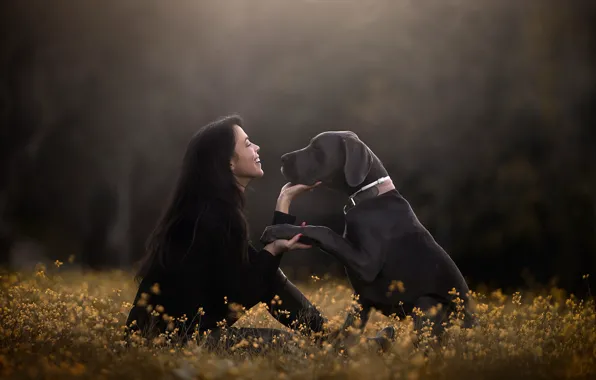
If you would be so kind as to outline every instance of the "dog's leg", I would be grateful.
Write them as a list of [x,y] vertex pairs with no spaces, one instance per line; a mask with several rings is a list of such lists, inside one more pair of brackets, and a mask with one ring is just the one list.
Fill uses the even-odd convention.
[[[357,274],[363,282],[371,282],[375,279],[382,267],[384,260],[382,249],[377,246],[381,243],[374,238],[375,234],[364,230],[360,239],[361,246],[357,247],[329,228],[322,226],[297,226],[286,224],[267,226],[260,239],[262,243],[267,244],[278,239],[290,239],[298,234],[302,234],[300,241],[308,244],[312,244],[335,257],[346,267]],[[371,247],[368,251],[362,247]]]
[[449,314],[451,310],[448,305],[445,304],[431,296],[424,296],[417,299],[415,303],[415,307],[420,309],[421,313],[420,314],[414,313],[411,314],[414,322],[414,329],[418,331],[422,330],[426,323],[432,324],[432,333],[436,336],[441,336],[444,330],[442,323],[448,320]]
[[[355,302],[350,308],[343,324],[338,330],[330,334],[328,339],[333,342],[337,349],[347,348],[353,345],[357,342],[369,319],[371,311],[371,307],[367,304],[363,304],[359,302]],[[349,330],[356,325],[356,334],[351,333]],[[359,320],[358,325],[356,322]]]

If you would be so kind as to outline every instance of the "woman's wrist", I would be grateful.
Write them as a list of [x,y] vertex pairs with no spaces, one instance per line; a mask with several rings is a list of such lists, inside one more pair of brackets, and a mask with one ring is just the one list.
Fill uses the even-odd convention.
[[269,252],[271,255],[276,256],[280,254],[281,253],[277,246],[274,242],[267,244],[263,249]]
[[291,200],[289,198],[285,197],[281,196],[283,197],[279,197],[277,201],[275,210],[287,214],[289,214],[289,209],[291,204]]

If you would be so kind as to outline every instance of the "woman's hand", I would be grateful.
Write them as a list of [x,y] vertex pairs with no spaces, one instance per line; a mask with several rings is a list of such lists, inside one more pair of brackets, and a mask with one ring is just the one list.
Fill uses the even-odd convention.
[[272,242],[266,245],[264,249],[271,253],[274,256],[276,256],[284,252],[285,252],[297,249],[306,249],[311,248],[311,245],[300,243],[298,241],[303,234],[296,234],[293,238],[289,240],[283,239],[279,239]]
[[279,211],[288,214],[291,203],[295,197],[307,191],[309,191],[321,184],[320,180],[313,185],[293,184],[289,182],[284,185],[281,190],[277,200],[276,211]]

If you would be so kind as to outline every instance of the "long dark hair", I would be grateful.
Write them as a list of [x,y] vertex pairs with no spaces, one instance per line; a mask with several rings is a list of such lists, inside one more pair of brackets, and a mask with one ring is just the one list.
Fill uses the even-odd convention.
[[[230,167],[230,161],[235,153],[236,135],[234,125],[243,126],[243,121],[237,114],[218,119],[200,128],[191,139],[187,147],[180,174],[163,213],[147,242],[147,252],[135,277],[138,281],[147,276],[151,270],[159,265],[164,269],[176,261],[182,260],[193,246],[197,227],[206,209],[215,205],[219,214],[224,213],[229,225],[234,225],[233,230],[227,229],[230,246],[241,252],[230,253],[242,255],[242,260],[246,262],[248,240],[247,235],[247,225],[244,213],[244,194],[240,189]],[[185,227],[189,220],[194,222],[192,237],[188,242],[173,242],[171,238],[178,236],[177,229]],[[187,247],[184,252],[176,251],[173,245]]]

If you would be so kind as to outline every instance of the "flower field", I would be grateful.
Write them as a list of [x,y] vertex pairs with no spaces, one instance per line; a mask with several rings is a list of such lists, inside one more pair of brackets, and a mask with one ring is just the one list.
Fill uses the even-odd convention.
[[[438,379],[596,378],[596,313],[593,300],[579,300],[557,288],[530,294],[472,293],[473,307],[479,323],[472,329],[461,329],[456,320],[448,327],[445,338],[438,345],[425,328],[417,337],[410,319],[389,318],[374,311],[364,335],[370,336],[389,324],[395,327],[398,335],[388,351],[381,353],[363,340],[347,352],[335,350],[330,344],[316,345],[300,334],[286,347],[257,353],[245,347],[259,347],[259,342],[245,342],[245,346],[225,352],[211,351],[196,343],[180,346],[168,341],[159,345],[141,341],[127,345],[123,338],[123,326],[136,290],[131,274],[124,272],[82,274],[57,266],[50,268],[39,266],[34,274],[2,273],[0,280],[0,377],[12,379],[40,378],[55,379],[84,378],[109,379],[216,379],[220,378],[265,379]],[[330,329],[340,325],[352,300],[351,288],[344,281],[313,278],[311,282],[296,284],[330,320]],[[236,326],[285,328],[265,310],[266,306],[262,304],[247,311]]]

